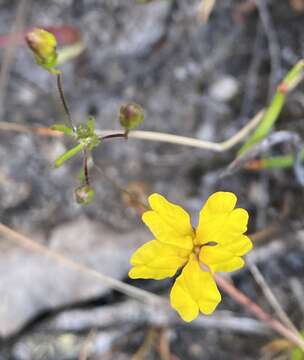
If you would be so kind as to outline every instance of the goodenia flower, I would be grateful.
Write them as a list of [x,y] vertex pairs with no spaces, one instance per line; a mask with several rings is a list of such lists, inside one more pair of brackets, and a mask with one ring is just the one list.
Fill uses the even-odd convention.
[[132,268],[129,273],[130,278],[154,279],[158,280],[174,276],[179,269],[183,268],[180,274],[176,279],[170,294],[171,305],[179,314],[183,320],[189,322],[195,319],[201,311],[204,314],[211,314],[215,309],[221,300],[221,295],[218,290],[213,276],[213,272],[230,272],[244,267],[244,261],[241,256],[247,253],[252,247],[250,239],[244,234],[247,230],[248,216],[247,211],[241,208],[235,208],[237,197],[231,192],[216,192],[210,196],[200,213],[199,223],[196,229],[191,226],[189,214],[181,207],[170,202],[159,194],[153,194],[148,198],[152,210],[146,211],[141,218],[154,235],[155,239],[146,243],[135,252],[131,259]]

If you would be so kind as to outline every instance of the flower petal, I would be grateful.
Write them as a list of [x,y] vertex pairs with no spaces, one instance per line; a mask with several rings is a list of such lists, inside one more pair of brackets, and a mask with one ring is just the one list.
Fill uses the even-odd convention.
[[162,196],[158,194],[153,194],[149,197],[149,201],[152,211],[145,212],[142,217],[143,222],[147,225],[156,238],[158,240],[164,243],[174,245],[182,248],[191,250],[193,247],[193,241],[194,233],[190,221],[189,214],[179,206],[171,203]]
[[240,208],[234,209],[237,198],[233,193],[227,192],[217,192],[209,197],[205,205],[201,211],[200,216],[199,223],[196,234],[196,240],[198,244],[204,244],[210,242],[214,242],[220,244],[224,244],[232,242],[247,230],[248,214],[246,210]]
[[156,240],[151,241],[146,243],[138,249],[133,255],[130,260],[133,267],[129,273],[130,278],[157,279],[155,280],[163,279],[167,277],[172,277],[180,267],[184,265],[188,259],[189,251],[170,245],[164,244]]
[[238,256],[242,256],[244,255],[252,249],[253,245],[249,237],[245,235],[241,235],[229,241],[225,242],[226,243],[221,244],[221,248],[222,248]]
[[193,257],[190,260],[183,270],[180,276],[176,280],[172,288],[170,295],[171,306],[177,311],[184,321],[189,322],[195,319],[198,315],[200,311],[205,314],[211,314],[221,300],[221,296],[217,288],[215,281],[210,273],[202,270],[199,265],[198,260]]
[[229,212],[233,210],[236,204],[237,200],[237,198],[235,194],[230,192],[215,192],[208,198],[206,203],[203,209],[203,211],[207,211],[213,214],[219,213],[217,214],[225,213]]
[[201,261],[209,267],[212,272],[218,271],[221,272],[229,272],[237,270],[243,267],[245,263],[243,259],[219,245],[214,246],[202,246],[199,257],[200,261]]

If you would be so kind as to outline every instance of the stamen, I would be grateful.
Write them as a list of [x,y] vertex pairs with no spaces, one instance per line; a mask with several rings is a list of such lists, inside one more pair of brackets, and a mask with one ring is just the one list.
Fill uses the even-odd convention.
[[212,241],[207,243],[206,243],[201,246],[215,246],[219,244],[217,243]]

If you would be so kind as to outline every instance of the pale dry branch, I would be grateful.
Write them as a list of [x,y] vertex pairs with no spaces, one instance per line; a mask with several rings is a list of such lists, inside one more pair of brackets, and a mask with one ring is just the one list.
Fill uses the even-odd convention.
[[163,299],[149,292],[127,284],[103,274],[93,269],[66,257],[59,253],[49,249],[45,246],[34,241],[28,237],[19,233],[0,223],[0,234],[4,237],[14,241],[22,247],[34,252],[50,258],[62,264],[67,267],[95,278],[103,284],[124,294],[145,303],[160,304],[167,303]]
[[216,1],[217,0],[201,0],[198,6],[197,12],[199,20],[206,24],[207,23],[212,12],[214,8]]
[[126,300],[126,301],[113,305],[104,306],[92,309],[75,310],[67,311],[56,316],[50,321],[45,322],[40,326],[41,330],[53,332],[56,331],[62,332],[71,331],[80,332],[90,328],[105,329],[122,326],[120,324],[129,324],[133,326],[140,326],[147,325],[157,327],[166,327],[185,326],[200,329],[218,329],[240,333],[260,335],[270,335],[269,329],[262,322],[252,319],[244,317],[240,317],[233,313],[226,311],[218,311],[211,316],[201,316],[191,323],[185,323],[171,310],[166,308],[164,309],[158,308],[156,313],[154,306],[141,304],[132,300]]
[[304,341],[302,337],[292,331],[280,322],[267,313],[260,307],[244,294],[232,285],[229,281],[222,277],[216,274],[213,275],[215,279],[220,288],[227,292],[232,298],[242,305],[251,313],[259,319],[270,326],[274,330],[304,350]]
[[[128,138],[144,140],[157,142],[161,142],[192,147],[208,150],[216,152],[224,152],[228,150],[243,140],[260,122],[264,114],[264,110],[261,110],[258,114],[247,123],[242,129],[229,139],[219,143],[196,139],[194,138],[175,135],[172,134],[148,131],[144,131],[136,130],[132,131],[128,134]],[[98,136],[103,137],[115,133],[113,130],[107,130],[103,131],[97,130]]]
[[[151,293],[129,285],[100,273],[95,270],[68,258],[61,254],[51,250],[44,246],[0,223],[0,235],[15,242],[20,246],[34,252],[55,260],[68,267],[97,279],[111,288],[116,290],[141,302],[154,307],[152,314],[154,318],[162,318],[164,313],[168,313],[169,302]],[[244,294],[233,286],[229,281],[217,274],[213,274],[218,285],[225,291],[236,301],[275,331],[295,344],[304,350],[304,340],[284,325],[267,313],[260,307]]]
[[249,269],[252,275],[257,283],[261,288],[265,296],[269,303],[272,307],[280,320],[296,334],[299,336],[301,336],[299,332],[288,316],[271,289],[267,283],[263,275],[256,265],[252,261],[247,259],[247,263],[249,267]]
[[[222,142],[217,143],[198,139],[165,133],[150,131],[143,131],[137,130],[131,131],[128,135],[128,139],[137,139],[157,142],[161,142],[192,147],[218,152],[225,152],[242,141],[260,122],[264,114],[264,110],[261,110],[258,114],[253,117],[240,131],[230,138]],[[0,130],[27,133],[34,133],[41,135],[53,137],[63,136],[63,134],[50,128],[40,127],[31,127],[26,125],[7,122],[0,122]],[[123,133],[113,130],[95,130],[100,138],[111,135],[119,135],[123,138]]]

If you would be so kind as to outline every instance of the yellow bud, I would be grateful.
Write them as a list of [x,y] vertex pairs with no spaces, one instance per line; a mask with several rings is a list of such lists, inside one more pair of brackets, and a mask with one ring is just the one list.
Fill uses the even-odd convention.
[[26,38],[27,44],[34,54],[37,64],[41,66],[47,70],[52,72],[56,72],[55,68],[57,61],[57,55],[56,48],[57,44],[55,36],[49,32],[39,28],[36,28],[31,31],[27,33]]
[[120,108],[119,118],[121,126],[125,128],[126,130],[130,130],[135,128],[137,127],[143,122],[144,118],[144,112],[141,106],[137,104],[133,103],[127,103],[129,104],[122,105]]

